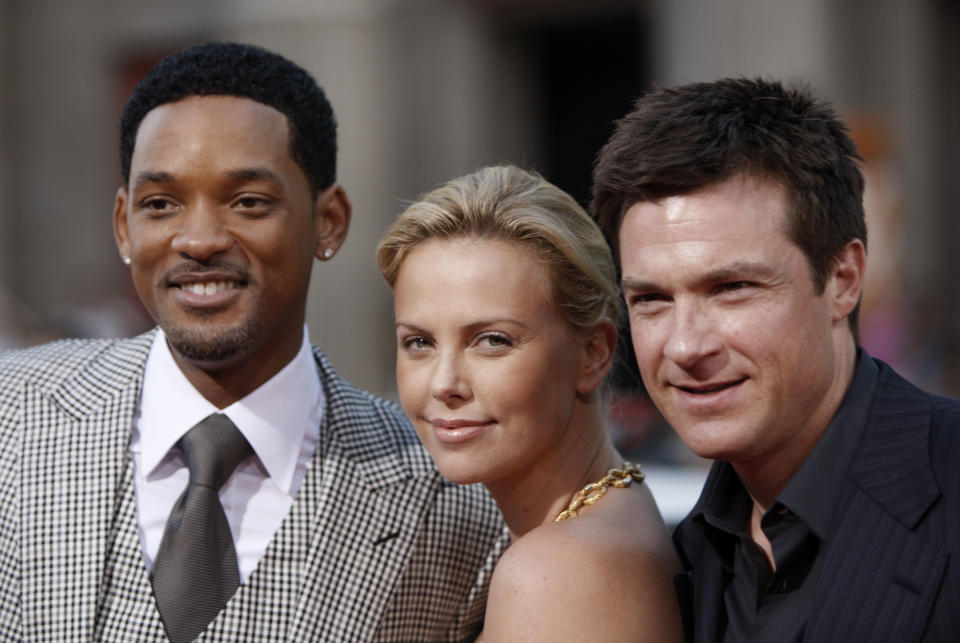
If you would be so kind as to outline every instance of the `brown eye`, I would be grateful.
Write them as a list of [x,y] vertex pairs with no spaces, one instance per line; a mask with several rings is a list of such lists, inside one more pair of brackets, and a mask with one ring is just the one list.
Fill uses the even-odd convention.
[[151,215],[167,214],[175,209],[175,204],[168,199],[155,197],[144,200],[141,204],[141,207]]
[[245,208],[255,208],[263,202],[261,200],[253,197],[244,197],[238,201],[238,206]]

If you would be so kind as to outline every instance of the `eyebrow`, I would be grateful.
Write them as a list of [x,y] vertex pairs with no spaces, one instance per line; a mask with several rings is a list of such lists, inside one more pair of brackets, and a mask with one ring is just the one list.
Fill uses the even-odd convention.
[[[230,180],[238,182],[247,181],[266,181],[278,184],[282,184],[280,177],[267,167],[250,167],[231,170],[226,174]],[[152,171],[148,170],[138,173],[135,177],[133,183],[134,188],[150,183],[169,184],[175,182],[176,178],[173,174],[163,171]]]
[[395,328],[399,329],[401,327],[408,329],[413,332],[423,334],[427,333],[426,329],[420,327],[415,324],[405,322],[398,320],[395,323]]
[[[464,325],[461,329],[472,330],[498,323],[512,323],[525,329],[529,326],[518,320],[507,317],[497,318],[484,319]],[[394,323],[396,328],[403,327],[409,329],[414,332],[425,334],[431,332],[415,324],[398,320]]]
[[267,181],[277,183],[282,183],[279,176],[274,172],[268,168],[264,167],[252,167],[248,168],[243,168],[232,170],[228,172],[228,177],[233,180],[238,181]]
[[766,263],[747,261],[738,261],[709,272],[703,276],[702,280],[708,282],[720,282],[734,280],[740,280],[745,278],[760,279],[770,279],[776,275],[776,271],[773,267]]
[[[718,268],[698,277],[697,281],[703,283],[715,283],[748,279],[768,280],[774,278],[777,274],[774,268],[765,263],[746,261],[737,261]],[[661,288],[657,283],[651,281],[624,277],[621,281],[621,291],[655,291]]]
[[624,277],[619,284],[622,291],[644,291],[659,290],[658,286],[652,282],[648,281],[631,279],[631,278]]
[[136,188],[148,183],[159,183],[163,184],[167,183],[171,183],[175,181],[174,175],[161,171],[143,171],[136,175],[133,182],[133,187]]

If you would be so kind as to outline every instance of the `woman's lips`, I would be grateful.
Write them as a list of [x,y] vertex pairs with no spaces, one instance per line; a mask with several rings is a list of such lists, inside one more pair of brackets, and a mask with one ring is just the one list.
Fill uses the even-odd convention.
[[466,442],[483,433],[496,424],[494,420],[477,421],[479,420],[455,420],[433,419],[428,422],[433,426],[434,434],[439,441],[448,444],[457,444]]

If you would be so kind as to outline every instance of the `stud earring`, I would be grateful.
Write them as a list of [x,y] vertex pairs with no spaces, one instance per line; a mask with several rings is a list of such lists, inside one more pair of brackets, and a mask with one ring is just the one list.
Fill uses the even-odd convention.
[[131,259],[128,255],[123,255],[122,260],[125,265],[129,266],[131,263]]
[[322,255],[325,260],[329,260],[333,256],[334,252],[331,248],[327,248],[323,251]]

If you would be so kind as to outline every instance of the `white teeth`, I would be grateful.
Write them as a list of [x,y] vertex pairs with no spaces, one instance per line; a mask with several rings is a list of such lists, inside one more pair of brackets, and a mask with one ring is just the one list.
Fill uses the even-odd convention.
[[236,284],[233,282],[200,282],[181,284],[180,288],[194,294],[201,295],[212,295],[226,290],[235,288]]

